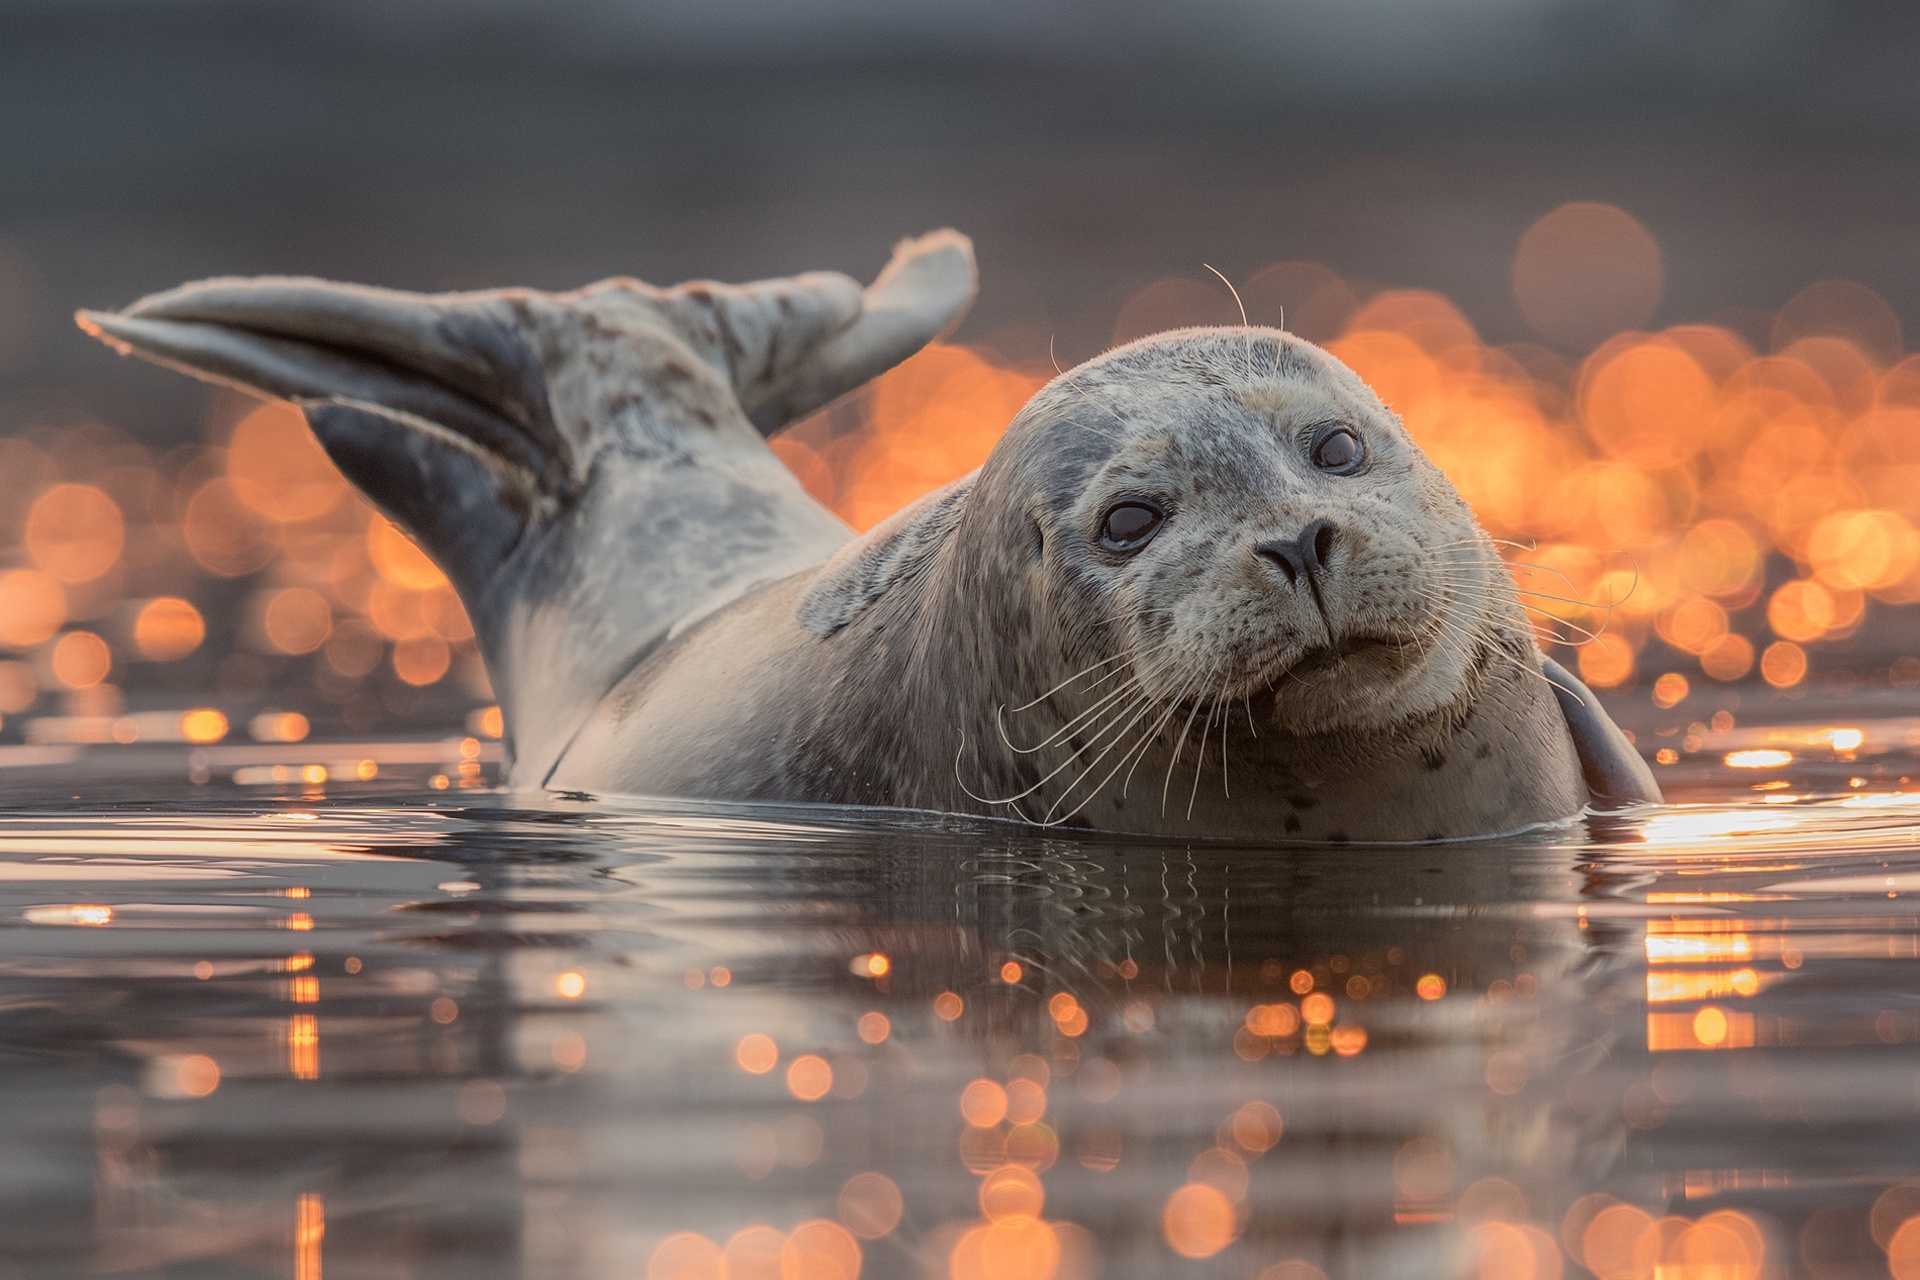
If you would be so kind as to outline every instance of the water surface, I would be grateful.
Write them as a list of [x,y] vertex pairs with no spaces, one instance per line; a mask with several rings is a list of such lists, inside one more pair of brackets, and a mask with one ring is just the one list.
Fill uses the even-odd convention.
[[[911,815],[519,798],[392,768],[365,784],[337,764],[323,785],[222,758],[198,787],[154,765],[135,787],[98,770],[74,800],[23,783],[0,828],[0,1276],[387,1277],[1234,1277],[1866,1277],[1919,1273],[1920,1130],[1920,794],[1904,795],[1913,749],[1900,719],[1819,723],[1714,734],[1670,773],[1687,805],[1520,839],[1416,848],[1268,849],[1091,838]],[[1727,768],[1735,750],[1783,752],[1791,762]]]

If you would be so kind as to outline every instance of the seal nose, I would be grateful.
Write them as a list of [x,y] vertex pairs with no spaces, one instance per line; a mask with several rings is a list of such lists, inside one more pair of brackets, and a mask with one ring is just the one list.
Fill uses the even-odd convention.
[[1257,546],[1254,550],[1258,556],[1274,564],[1286,577],[1290,584],[1297,585],[1304,579],[1311,585],[1323,570],[1331,554],[1338,533],[1337,526],[1324,518],[1309,523],[1293,541],[1277,539]]

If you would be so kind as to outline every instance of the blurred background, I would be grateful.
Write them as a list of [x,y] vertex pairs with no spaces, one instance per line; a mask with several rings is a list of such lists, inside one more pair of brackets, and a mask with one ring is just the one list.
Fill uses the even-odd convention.
[[465,619],[437,570],[335,477],[290,408],[258,404],[113,355],[76,331],[69,316],[211,274],[297,273],[426,290],[512,285],[567,289],[607,276],[743,279],[822,267],[870,276],[898,236],[950,224],[976,238],[983,292],[963,328],[853,400],[796,427],[777,447],[812,490],[859,528],[975,464],[1035,385],[1113,342],[1179,324],[1232,322],[1239,310],[1209,265],[1234,282],[1251,317],[1326,343],[1372,380],[1508,546],[1542,629],[1593,682],[1661,708],[1703,707],[1668,754],[1705,738],[1709,710],[1823,681],[1869,690],[1920,685],[1912,609],[1920,592],[1920,370],[1905,345],[1920,328],[1920,10],[1864,0],[949,0],[414,0],[406,5],[215,0],[0,0],[0,739],[39,744],[499,729]]

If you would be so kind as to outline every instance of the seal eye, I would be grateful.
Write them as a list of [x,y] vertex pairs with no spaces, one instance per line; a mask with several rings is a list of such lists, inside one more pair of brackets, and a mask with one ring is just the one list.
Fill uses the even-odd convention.
[[1364,445],[1356,433],[1346,426],[1337,426],[1325,431],[1312,445],[1311,456],[1314,465],[1322,470],[1338,474],[1350,474],[1359,468],[1365,457]]
[[1109,550],[1127,552],[1138,551],[1150,540],[1164,519],[1163,515],[1157,508],[1138,501],[1130,501],[1117,504],[1108,510],[1102,523],[1101,542]]

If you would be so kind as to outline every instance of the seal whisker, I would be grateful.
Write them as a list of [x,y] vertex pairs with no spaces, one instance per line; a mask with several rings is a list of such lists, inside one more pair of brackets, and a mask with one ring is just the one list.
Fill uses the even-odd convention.
[[1222,771],[1223,795],[1230,800],[1231,796],[1228,768],[1228,732],[1230,716],[1230,704],[1231,700],[1229,691],[1223,683],[1221,691],[1221,713]]
[[[1605,631],[1611,619],[1604,620],[1596,631],[1570,619],[1560,617],[1541,606],[1529,604],[1524,601],[1515,601],[1516,606],[1525,613],[1553,626],[1564,627],[1585,636],[1589,640],[1596,638]],[[1508,615],[1497,604],[1480,606],[1470,611],[1470,615],[1489,620],[1496,620]]]
[[[1071,753],[1050,771],[1024,790],[1004,799],[994,799],[974,793],[959,775],[957,757],[956,762],[956,779],[965,794],[980,803],[998,806],[1012,805],[1038,791],[1048,782],[1069,768],[1086,752],[1096,745],[1122,720],[1146,699],[1144,694],[1140,700],[1126,705],[1092,733],[1086,744]],[[964,750],[964,729],[962,735],[962,750]]]
[[[1089,666],[1069,677],[1027,703],[1011,709],[1012,714],[1020,714],[1040,704],[1098,668],[1131,659],[1136,660],[1155,654],[1174,642],[1170,638],[1145,649],[1133,656],[1123,652]],[[1095,686],[1120,673],[1112,672],[1093,682]]]
[[1022,713],[1038,705],[1083,677],[1100,668],[1123,660],[1128,656],[1124,652],[1095,663],[1070,676],[1025,704],[1011,709],[1014,714]]
[[[1523,587],[1516,584],[1509,585],[1515,595],[1524,599],[1544,600],[1599,612],[1609,612],[1620,604],[1621,600],[1596,601]],[[1476,588],[1485,585],[1485,577],[1462,572],[1467,566],[1461,563],[1443,564],[1429,574],[1434,580]]]
[[[1088,805],[1123,768],[1128,768],[1129,758],[1133,763],[1133,767],[1128,769],[1127,779],[1122,786],[1121,793],[1124,798],[1130,783],[1133,771],[1173,714],[1177,713],[1178,701],[1168,705],[1159,720],[1155,721],[1152,726],[1142,731],[1141,736],[1087,794],[1080,804],[1058,819],[1062,822]],[[1082,774],[1082,781],[1092,770],[1091,766],[1086,774]],[[1065,799],[1065,792],[1060,799]]]
[[[1584,706],[1585,702],[1578,694],[1555,681],[1543,671],[1525,662],[1497,645],[1485,645],[1484,652],[1507,662],[1521,672],[1546,684],[1568,695]],[[1456,637],[1447,633],[1441,637],[1444,643],[1453,641]],[[1453,651],[1464,656],[1465,648],[1454,648]],[[1460,638],[1460,643],[1464,646],[1464,638]]]
[[961,784],[969,797],[983,803],[999,806],[1012,804],[1033,794],[1054,778],[1068,769],[1087,751],[1097,745],[1118,722],[1124,719],[1134,704],[1128,703],[1112,713],[1108,719],[1093,730],[1084,744],[1077,747],[1066,756],[1053,768],[1024,790],[1002,799],[992,799],[975,793]]
[[[1090,762],[1085,770],[1066,787],[1047,812],[1047,819],[1039,825],[1057,825],[1052,819],[1054,812],[1121,742],[1129,730],[1143,718],[1151,713],[1154,704],[1150,697],[1143,697],[1128,707],[1133,716],[1101,753]],[[1103,778],[1074,809],[1061,816],[1062,822],[1090,802],[1107,780]],[[1125,754],[1109,776],[1124,765]]]
[[[1516,585],[1513,589],[1518,596],[1546,600],[1597,611],[1609,611],[1619,605],[1619,601],[1598,602],[1520,587]],[[1449,571],[1460,567],[1441,564],[1441,571],[1431,575],[1438,579],[1447,579],[1469,585],[1477,585],[1480,580],[1456,576]]]
[[[1199,703],[1196,701],[1183,727],[1181,735],[1172,758],[1169,763],[1163,786],[1162,812],[1164,816],[1166,803],[1169,796],[1171,777],[1183,750],[1186,737],[1199,710]],[[1210,670],[1207,680],[1211,680],[1212,673]]]
[[1218,707],[1210,703],[1200,742],[1199,753],[1196,760],[1188,807],[1186,813],[1186,820],[1191,821],[1204,766],[1205,757],[1210,736],[1211,726]]
[[1122,799],[1128,794],[1132,777],[1138,766],[1144,759],[1154,741],[1158,740],[1165,727],[1178,712],[1179,699],[1168,703],[1165,711],[1159,721],[1143,734],[1135,750],[1133,757],[1133,764],[1122,784],[1121,793]]
[[[1576,647],[1593,642],[1606,632],[1611,622],[1611,609],[1607,610],[1607,616],[1601,621],[1598,630],[1586,627],[1570,619],[1563,618],[1543,608],[1522,600],[1515,602],[1525,613],[1546,624],[1554,642]],[[1498,621],[1504,615],[1497,604],[1483,604],[1467,611],[1467,616],[1490,621]],[[1553,629],[1562,627],[1582,638],[1569,639]]]
[[1012,743],[1005,730],[1000,710],[996,708],[996,722],[1002,741],[1010,750],[1023,755],[1032,754],[1052,745],[1071,733],[1088,718],[1098,716],[1115,701],[1137,692],[1142,687],[1139,675],[1131,675],[1124,682],[1067,722],[1047,738],[1031,747],[1022,748]]
[[[1539,593],[1531,593],[1594,609],[1611,609],[1630,597],[1638,582],[1638,570],[1636,561],[1634,582],[1625,596],[1604,603],[1579,599],[1580,588],[1565,572],[1551,567],[1518,560],[1508,560],[1497,555],[1490,555],[1472,539],[1428,549],[1435,552],[1466,547],[1479,553],[1463,559],[1439,555],[1435,560],[1444,567],[1476,564],[1488,567],[1499,565],[1511,574],[1517,570],[1548,574],[1561,579],[1576,595],[1571,599]],[[1531,546],[1500,539],[1489,539],[1489,541],[1529,550],[1536,549]],[[1530,594],[1529,589],[1520,587],[1516,583],[1514,588],[1524,594]]]
[[[1186,737],[1198,708],[1196,703],[1189,711],[1187,719],[1177,740],[1163,779],[1163,787],[1161,812],[1164,817],[1170,793],[1171,777],[1183,750]],[[1192,688],[1191,684],[1182,689],[1179,696],[1170,704],[1177,710],[1180,704],[1185,701]]]
[[[1097,408],[1102,409],[1123,426],[1127,421],[1126,417],[1110,406],[1098,401],[1077,383],[1070,374],[1060,368],[1054,349],[1055,335],[1049,334],[1049,358],[1059,377],[1066,382],[1068,386]],[[1107,439],[1115,439],[1111,434],[1107,434]]]
[[1254,381],[1254,375],[1251,328],[1244,302],[1232,282],[1221,272],[1210,264],[1203,262],[1203,266],[1226,285],[1235,302],[1240,314],[1244,346],[1246,376],[1249,382]]

